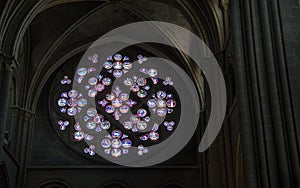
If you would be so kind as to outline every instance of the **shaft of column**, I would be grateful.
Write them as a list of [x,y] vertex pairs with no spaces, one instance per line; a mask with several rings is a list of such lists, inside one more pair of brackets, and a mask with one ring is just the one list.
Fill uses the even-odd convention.
[[16,142],[18,146],[15,147],[17,147],[16,158],[19,162],[19,167],[17,175],[17,187],[26,187],[27,169],[29,164],[31,151],[32,143],[32,138],[35,120],[35,114],[32,112],[28,110],[24,109],[19,109],[20,111],[20,117],[21,125],[18,129],[18,134],[19,132],[18,137]]
[[230,4],[231,4],[231,11],[232,13],[231,18],[233,38],[234,44],[233,43],[234,49],[234,68],[236,77],[238,106],[240,118],[241,130],[241,138],[243,158],[243,162],[245,169],[244,168],[245,178],[245,183],[248,188],[254,188],[258,187],[256,167],[255,158],[254,146],[252,126],[249,109],[249,100],[246,79],[245,65],[244,58],[243,47],[242,40],[243,42],[242,33],[241,15],[240,0],[232,0]]
[[4,133],[6,124],[8,107],[9,101],[10,89],[10,85],[12,73],[13,70],[17,65],[15,58],[6,56],[7,55],[1,54],[2,75],[2,80],[0,94],[0,142],[0,161],[3,160],[3,156],[4,148],[3,149],[4,143]]
[[294,187],[300,187],[300,179],[297,177],[300,177],[300,160],[299,162],[300,154],[300,140],[297,136],[297,132],[299,133],[300,129],[297,130],[297,127],[294,119],[295,115],[293,109],[290,85],[288,77],[288,70],[285,57],[284,41],[282,33],[281,17],[280,13],[279,4],[278,0],[269,1],[271,9],[271,16],[272,14],[271,21],[272,25],[274,34],[274,39],[276,54],[276,60],[275,62],[278,68],[278,73],[280,92],[281,96],[282,106],[284,117],[284,124],[283,124],[286,128],[286,134],[288,142],[288,146],[290,154],[290,158],[291,164]]
[[[275,65],[276,60],[274,57],[276,56],[275,47],[272,37],[273,33],[271,26],[270,20],[274,15],[269,13],[270,6],[268,0],[258,0],[258,8],[260,20],[261,27],[264,27],[261,29],[262,39],[262,45],[264,53],[264,58],[263,60],[266,72],[265,72],[267,80],[268,85],[269,97],[270,106],[272,110],[271,112],[272,118],[272,126],[275,138],[274,143],[276,150],[278,168],[274,168],[270,167],[270,171],[277,170],[280,176],[280,180],[281,186],[293,187],[290,180],[290,169],[287,157],[287,150],[285,142],[285,136],[284,123],[282,118],[283,116],[281,106],[281,100],[280,91],[278,85],[278,74]],[[274,179],[273,184],[271,184],[272,187],[278,185],[278,179]]]
[[245,40],[244,38],[245,53],[248,55],[245,55],[245,69],[247,69],[249,73],[248,76],[249,82],[248,82],[251,93],[249,96],[252,102],[251,107],[251,112],[254,124],[253,129],[254,129],[253,134],[257,153],[257,157],[256,162],[259,167],[258,176],[259,177],[258,181],[260,186],[265,187],[270,187],[268,168],[268,158],[270,151],[266,149],[270,144],[265,141],[265,130],[264,126],[267,121],[263,119],[263,115],[268,114],[262,106],[261,97],[267,92],[264,92],[266,84],[265,84],[265,79],[259,77],[263,75],[258,73],[263,72],[263,68],[258,68],[258,64],[257,57],[261,53],[257,53],[256,49],[258,48],[256,41],[259,36],[256,25],[257,21],[256,9],[252,6],[250,1],[241,1],[243,18],[244,27],[243,31]]
[[[4,55],[1,51],[0,54],[0,90],[2,86],[2,81],[4,66]],[[1,94],[1,89],[0,92]]]

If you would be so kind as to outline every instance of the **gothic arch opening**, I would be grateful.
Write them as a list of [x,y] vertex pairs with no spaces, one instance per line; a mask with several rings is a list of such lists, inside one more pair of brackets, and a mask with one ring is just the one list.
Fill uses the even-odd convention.
[[114,182],[110,182],[103,184],[105,185],[103,185],[98,188],[127,188],[129,187],[124,184],[120,182],[116,182],[112,181]]
[[183,188],[183,186],[179,184],[175,183],[168,183],[166,184],[161,186],[160,188]]
[[42,183],[36,188],[71,188],[71,186],[64,182],[64,181],[56,179],[52,179],[54,180],[48,180]]
[[[105,174],[105,168],[113,169],[118,174],[116,179],[121,179],[124,169],[114,165],[102,159],[98,160],[92,160],[88,157],[82,157],[83,149],[77,150],[73,148],[56,134],[57,124],[57,119],[51,117],[52,102],[57,103],[54,90],[58,88],[56,81],[67,73],[68,65],[72,66],[78,62],[83,53],[93,41],[103,34],[110,30],[127,23],[132,23],[145,20],[159,20],[177,24],[195,33],[208,43],[216,52],[222,45],[219,23],[216,23],[219,15],[215,15],[212,3],[199,2],[196,7],[188,2],[178,1],[172,4],[168,1],[76,1],[49,1],[48,4],[38,0],[34,6],[25,11],[26,5],[18,8],[31,15],[24,15],[24,20],[19,20],[20,30],[16,31],[17,35],[10,46],[9,39],[4,36],[5,48],[9,48],[19,57],[21,74],[16,77],[18,87],[16,93],[20,94],[16,100],[16,106],[23,106],[20,110],[26,126],[17,128],[19,133],[25,131],[27,140],[15,140],[15,143],[23,141],[15,150],[19,158],[23,159],[21,152],[23,145],[32,145],[25,157],[31,156],[26,170],[28,175],[26,182],[28,186],[35,184],[34,180],[46,181],[47,174],[52,173],[53,178],[60,178],[64,181],[72,182],[72,185],[78,183],[81,170],[85,174],[90,174],[90,185],[97,183],[98,178],[97,174]],[[192,140],[181,153],[160,166],[155,167],[154,179],[159,177],[160,170],[172,171],[166,178],[171,181],[180,173],[177,166],[182,166],[185,172],[190,173],[192,179],[199,184],[196,173],[200,164],[199,157],[196,153],[201,131],[198,130]],[[155,55],[163,56],[176,61],[179,66],[184,69],[196,86],[203,103],[205,97],[203,81],[200,69],[196,69],[191,60],[182,53],[171,48],[163,47],[159,48],[152,44],[148,44],[143,47],[149,51],[156,48]],[[131,174],[143,180],[143,169],[131,170]],[[40,187],[49,187],[53,186],[62,187],[67,186],[57,182],[47,182]],[[65,173],[62,178],[54,172],[67,172],[74,175],[68,177]],[[102,181],[114,176],[111,170]],[[5,26],[7,31],[15,30],[9,26]],[[154,186],[158,187],[163,183],[160,181]],[[26,84],[23,80],[18,77],[26,77]],[[74,147],[78,147],[79,143],[73,142]],[[133,178],[128,180],[128,185],[133,182]],[[201,113],[206,109],[200,108]],[[71,140],[73,133],[68,137]],[[204,19],[203,15],[208,15]],[[171,130],[170,126],[165,126]]]

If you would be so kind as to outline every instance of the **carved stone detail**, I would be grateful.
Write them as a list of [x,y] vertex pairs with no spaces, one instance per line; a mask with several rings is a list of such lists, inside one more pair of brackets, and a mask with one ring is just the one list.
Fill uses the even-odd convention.
[[14,69],[18,67],[19,64],[18,63],[15,57],[13,56],[9,56],[3,53],[0,53],[0,57],[1,69],[3,68],[5,70],[13,71]]

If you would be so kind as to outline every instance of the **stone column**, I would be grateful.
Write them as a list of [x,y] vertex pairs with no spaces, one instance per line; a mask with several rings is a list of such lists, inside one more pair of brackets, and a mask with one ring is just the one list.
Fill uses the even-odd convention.
[[289,92],[287,74],[284,60],[285,52],[282,46],[282,31],[280,24],[280,14],[276,0],[255,0],[251,1],[237,0],[231,0],[231,16],[232,29],[235,52],[234,51],[235,63],[234,61],[238,98],[238,105],[240,112],[241,138],[243,161],[245,172],[245,181],[246,187],[300,187],[299,176],[300,176],[299,153],[297,149],[296,127],[293,118],[293,110],[290,103],[291,99]]
[[224,35],[224,39],[226,42],[227,37],[226,39],[228,32],[229,34],[228,28],[229,30],[229,15],[228,17],[229,13],[228,15],[229,11],[229,0],[221,0],[220,2],[220,6],[222,10],[223,14],[223,19]]
[[1,70],[0,74],[1,76],[0,104],[0,161],[3,160],[3,150],[4,138],[4,134],[6,123],[7,115],[9,100],[10,84],[12,75],[12,71],[18,66],[16,59],[14,57],[8,56],[2,53],[0,53],[0,60],[1,66],[0,64]]
[[258,179],[256,167],[256,160],[254,144],[253,131],[251,125],[251,119],[249,107],[249,98],[247,88],[247,81],[245,67],[246,67],[244,59],[243,44],[241,18],[240,14],[241,10],[240,0],[233,0],[230,2],[231,8],[231,26],[233,38],[233,49],[235,78],[236,82],[237,92],[237,104],[239,111],[239,116],[241,129],[240,133],[241,137],[241,146],[243,150],[243,161],[245,172],[245,183],[247,187],[254,188],[258,187]]
[[27,172],[27,168],[30,162],[30,155],[32,143],[31,144],[32,139],[33,131],[36,118],[35,113],[32,112],[26,109],[14,106],[13,109],[15,116],[16,120],[17,119],[14,130],[14,135],[12,143],[12,152],[19,164],[19,167],[17,177],[17,187],[26,187],[26,181],[25,183]]

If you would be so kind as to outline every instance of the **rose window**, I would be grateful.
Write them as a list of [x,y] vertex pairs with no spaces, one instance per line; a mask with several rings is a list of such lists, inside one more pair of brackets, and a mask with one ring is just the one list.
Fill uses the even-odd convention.
[[[131,147],[136,147],[135,155],[140,156],[150,155],[151,151],[150,146],[161,143],[171,135],[176,128],[179,122],[181,113],[181,103],[178,94],[173,86],[177,83],[173,81],[172,76],[168,76],[163,79],[159,78],[160,71],[159,68],[146,66],[148,59],[142,55],[137,54],[135,61],[131,61],[129,55],[123,54],[115,54],[106,58],[104,62],[99,61],[100,54],[95,54],[90,56],[85,60],[89,62],[87,67],[79,67],[72,73],[62,75],[57,84],[61,84],[55,97],[55,125],[60,134],[71,135],[66,137],[73,142],[84,142],[81,146],[82,154],[94,157],[97,150],[105,154],[115,158],[119,158],[131,152]],[[73,83],[84,89],[78,90],[72,88]],[[102,66],[102,70],[97,74],[97,66]],[[93,144],[87,144],[83,141],[94,141]],[[89,105],[89,101],[93,101],[93,105]],[[75,117],[79,118],[79,122]]]

